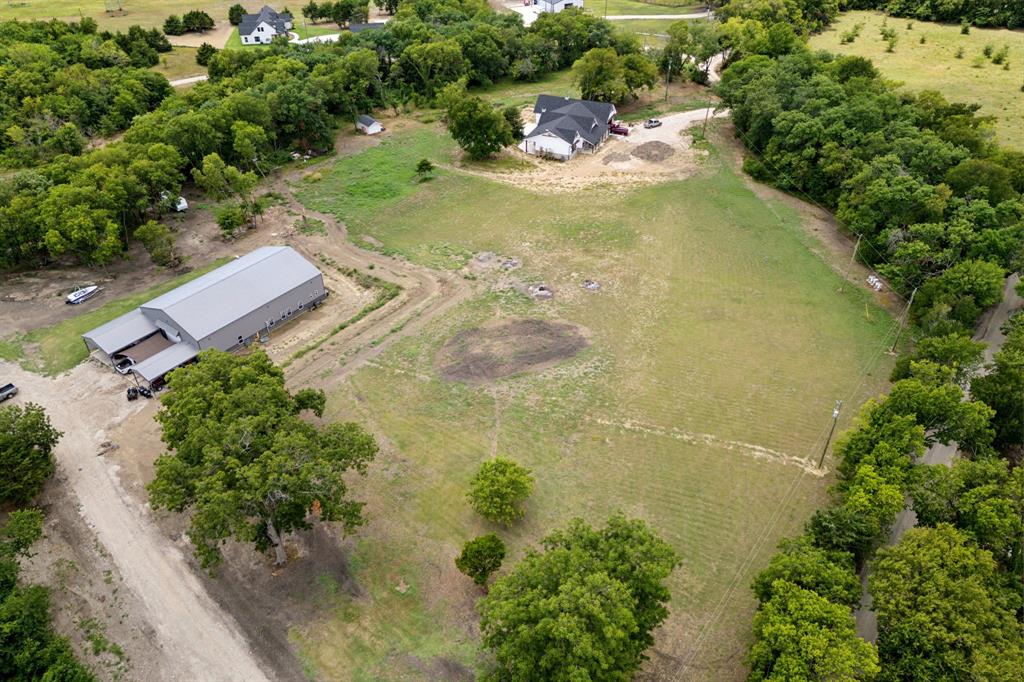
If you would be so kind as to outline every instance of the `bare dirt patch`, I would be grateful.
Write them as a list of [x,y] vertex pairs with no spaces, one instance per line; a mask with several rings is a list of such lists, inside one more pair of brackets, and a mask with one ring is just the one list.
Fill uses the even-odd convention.
[[676,150],[670,145],[658,140],[652,140],[641,144],[631,151],[631,156],[647,161],[656,162],[663,162],[674,154]]
[[573,357],[589,345],[587,335],[581,327],[570,323],[535,319],[510,319],[460,332],[444,345],[438,356],[438,367],[443,377],[451,381],[461,381],[469,383],[485,383],[523,372],[540,370]]

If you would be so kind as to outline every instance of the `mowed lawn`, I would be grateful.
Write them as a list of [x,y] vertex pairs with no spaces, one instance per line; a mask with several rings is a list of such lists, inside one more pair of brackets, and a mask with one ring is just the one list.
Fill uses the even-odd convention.
[[[1024,93],[1020,90],[1024,79],[1024,31],[971,28],[969,35],[962,35],[958,26],[889,18],[888,26],[897,30],[899,40],[893,53],[886,52],[887,46],[880,33],[884,14],[864,11],[844,13],[829,30],[812,38],[811,47],[841,54],[853,54],[870,58],[885,77],[904,83],[911,92],[929,89],[941,91],[950,101],[981,104],[980,114],[997,117],[995,128],[1001,143],[1024,151]],[[991,45],[994,52],[1006,45],[1009,50],[1007,69],[982,55],[986,45]],[[859,37],[852,43],[841,45],[841,35],[858,24],[863,24]],[[963,47],[962,59],[954,56]]]
[[[838,294],[839,276],[810,252],[808,238],[791,209],[759,200],[713,150],[701,173],[689,180],[641,188],[541,195],[448,168],[428,183],[417,184],[412,170],[419,157],[446,164],[452,157],[451,142],[432,128],[412,129],[384,137],[380,146],[337,161],[319,182],[299,184],[299,197],[308,205],[345,219],[352,238],[372,237],[388,251],[436,268],[457,269],[479,250],[520,257],[524,266],[507,276],[552,285],[557,295],[543,304],[480,280],[478,295],[422,330],[398,341],[329,398],[328,417],[366,422],[382,437],[383,451],[358,490],[370,521],[354,542],[350,569],[357,591],[326,582],[316,587],[327,610],[292,633],[308,666],[327,679],[370,680],[449,679],[481,665],[473,603],[482,595],[451,563],[465,539],[495,531],[510,545],[509,568],[546,534],[578,515],[598,524],[617,508],[646,520],[679,551],[683,563],[671,578],[672,612],[646,665],[656,680],[741,678],[754,604],[747,585],[783,535],[794,533],[826,496],[827,481],[799,465],[818,460],[835,399],[846,400],[842,423],[847,424],[861,401],[883,389],[890,362],[882,349],[894,322],[854,286]],[[539,374],[525,374],[480,386],[444,381],[435,366],[438,351],[452,335],[495,318],[534,317],[571,321],[589,330],[591,345],[578,356]],[[471,474],[493,452],[530,466],[538,482],[524,521],[509,530],[492,527],[473,514],[464,500]],[[602,283],[599,293],[581,289],[585,277]]]
[[[198,3],[193,0],[14,0],[0,5],[0,20],[14,19],[27,20],[47,20],[53,18],[73,21],[85,16],[96,19],[102,29],[123,30],[135,24],[145,27],[161,27],[169,14],[181,15],[190,10],[199,9],[208,13],[216,23],[227,22],[228,9],[237,0],[208,0]],[[251,12],[259,11],[260,3],[244,4]]]
[[637,0],[587,0],[584,4],[585,11],[600,16],[613,15],[684,14],[696,13],[705,10],[698,4],[681,0],[649,0],[645,1]]

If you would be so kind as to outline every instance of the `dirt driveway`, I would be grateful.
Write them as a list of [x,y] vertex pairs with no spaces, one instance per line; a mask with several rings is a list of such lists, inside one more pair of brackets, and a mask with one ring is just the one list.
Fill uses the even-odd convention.
[[80,514],[100,542],[109,551],[126,587],[138,597],[143,609],[142,618],[151,627],[170,666],[160,672],[163,680],[227,680],[252,681],[269,680],[231,617],[219,610],[190,569],[179,547],[167,540],[152,523],[147,509],[132,500],[121,487],[116,472],[99,452],[108,430],[146,406],[146,401],[127,403],[122,394],[123,377],[88,361],[56,379],[48,379],[25,371],[9,363],[0,363],[0,375],[20,386],[19,401],[39,403],[46,409],[54,425],[65,433],[56,450],[59,468],[78,504]]
[[700,160],[707,152],[693,147],[693,138],[685,131],[707,119],[727,117],[729,112],[704,108],[662,116],[663,126],[647,130],[640,124],[632,125],[627,137],[612,136],[593,154],[581,153],[568,162],[539,159],[517,150],[506,152],[522,163],[522,167],[506,171],[483,170],[464,163],[460,170],[537,192],[561,193],[602,186],[633,186],[659,183],[689,177],[699,168]]

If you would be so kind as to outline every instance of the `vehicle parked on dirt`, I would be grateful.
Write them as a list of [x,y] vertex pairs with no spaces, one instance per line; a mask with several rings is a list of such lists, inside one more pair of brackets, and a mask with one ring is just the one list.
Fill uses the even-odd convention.
[[125,375],[130,372],[132,367],[136,362],[130,358],[126,357],[118,361],[114,366],[115,370],[120,374]]
[[135,387],[129,387],[127,390],[127,400],[132,401],[137,400],[139,396],[139,389]]
[[663,123],[658,119],[653,118],[646,120],[644,124],[644,128],[649,129],[660,127]]
[[6,401],[6,400],[14,397],[18,393],[18,389],[12,382],[0,387],[0,402]]
[[613,134],[624,136],[629,136],[629,129],[624,125],[620,122],[614,122],[609,125],[609,132]]
[[147,398],[153,398],[153,393],[149,388],[143,387],[139,387],[138,390],[139,394]]
[[75,305],[80,304],[99,294],[102,290],[100,286],[94,285],[85,286],[77,288],[66,296],[66,304]]

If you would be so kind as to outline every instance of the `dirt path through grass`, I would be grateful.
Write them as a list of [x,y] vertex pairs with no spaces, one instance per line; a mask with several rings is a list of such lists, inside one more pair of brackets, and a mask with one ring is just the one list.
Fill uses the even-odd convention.
[[88,361],[53,380],[30,372],[10,363],[0,363],[0,374],[20,387],[19,401],[43,405],[55,427],[65,432],[54,454],[72,497],[68,504],[77,504],[80,514],[112,557],[128,589],[138,596],[144,612],[138,615],[152,627],[168,666],[161,679],[213,680],[255,682],[269,679],[231,616],[217,607],[191,570],[180,548],[166,538],[151,521],[147,510],[132,500],[121,485],[114,469],[100,453],[108,430],[136,413],[144,403],[129,403],[123,398],[121,377]]

